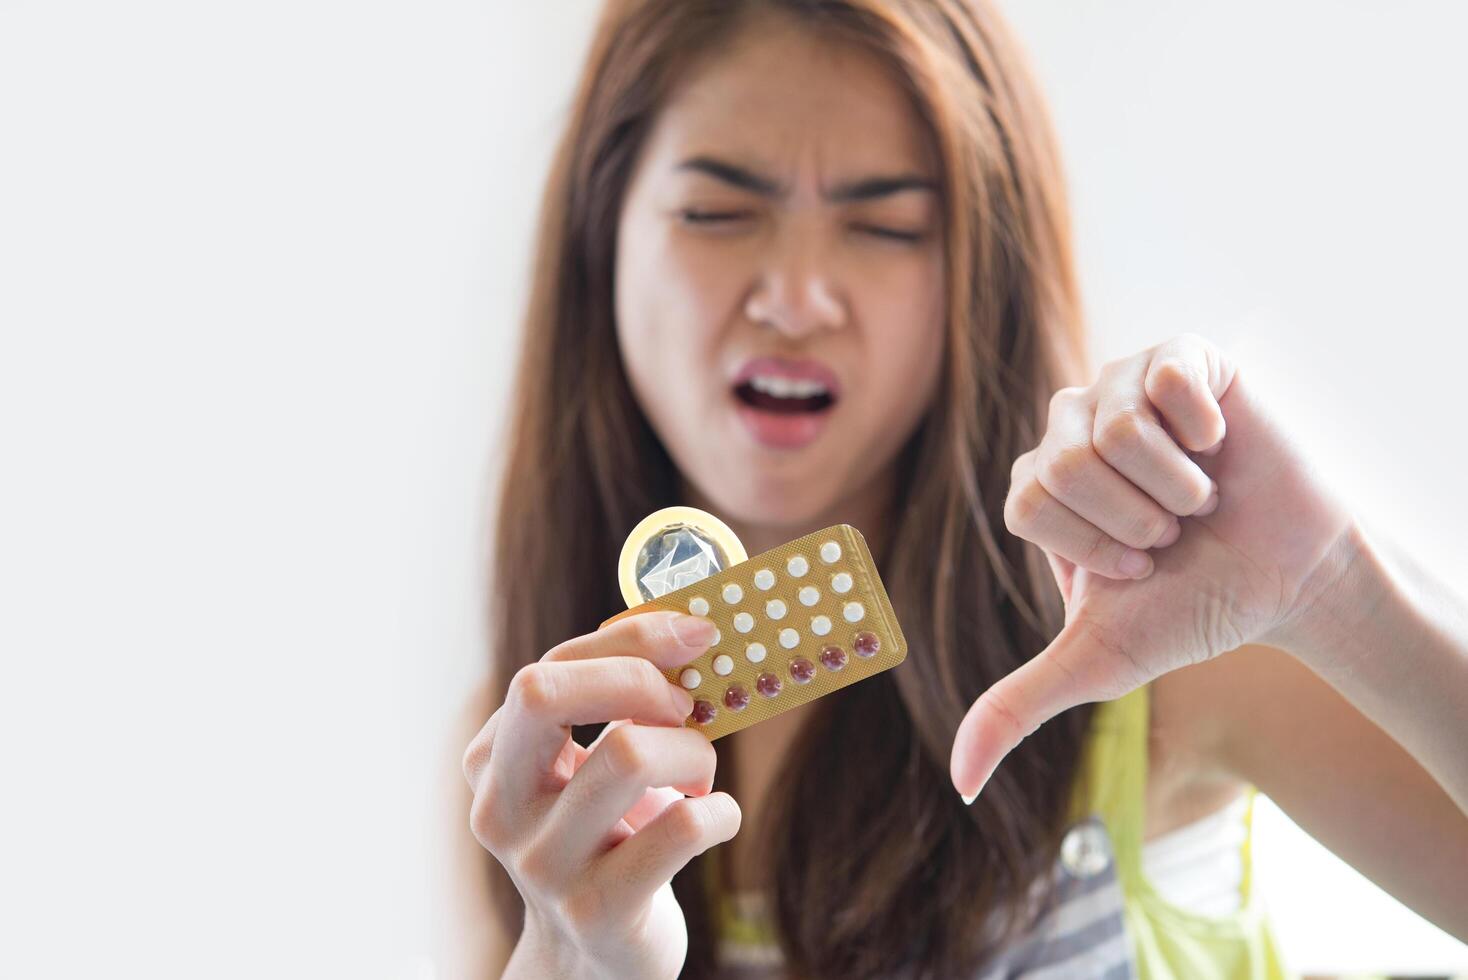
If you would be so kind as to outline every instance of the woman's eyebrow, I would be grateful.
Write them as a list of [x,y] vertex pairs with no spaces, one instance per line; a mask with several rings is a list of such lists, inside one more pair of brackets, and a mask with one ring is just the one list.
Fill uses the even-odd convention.
[[[848,203],[869,200],[911,190],[937,191],[936,181],[917,174],[898,174],[900,175],[868,177],[837,186],[826,193],[827,200],[836,203]],[[683,161],[675,169],[702,173],[741,189],[772,198],[783,196],[787,192],[775,180],[755,173],[741,166],[707,156],[695,156]]]

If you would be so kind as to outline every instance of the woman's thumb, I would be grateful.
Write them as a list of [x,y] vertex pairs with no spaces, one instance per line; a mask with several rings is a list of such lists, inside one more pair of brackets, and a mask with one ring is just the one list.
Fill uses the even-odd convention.
[[1118,679],[1103,673],[1112,658],[1100,654],[1094,629],[1082,618],[1068,624],[1045,650],[989,688],[971,706],[957,730],[951,756],[950,773],[953,784],[967,803],[973,800],[1006,755],[1039,726],[1064,711],[1079,704],[1118,697]]

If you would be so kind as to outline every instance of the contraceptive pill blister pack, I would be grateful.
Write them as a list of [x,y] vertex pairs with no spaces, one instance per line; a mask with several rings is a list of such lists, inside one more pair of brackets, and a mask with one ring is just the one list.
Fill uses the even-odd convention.
[[[669,610],[705,617],[714,623],[719,633],[710,649],[687,666],[663,672],[695,698],[695,708],[685,724],[717,739],[895,666],[906,658],[906,642],[863,536],[846,523],[829,527],[747,559],[731,531],[703,512],[678,507],[679,517],[693,514],[718,526],[711,534],[681,529],[681,551],[640,569],[642,586],[635,594],[623,574],[624,593],[643,601],[608,621],[651,610]],[[636,531],[628,547],[636,549]]]

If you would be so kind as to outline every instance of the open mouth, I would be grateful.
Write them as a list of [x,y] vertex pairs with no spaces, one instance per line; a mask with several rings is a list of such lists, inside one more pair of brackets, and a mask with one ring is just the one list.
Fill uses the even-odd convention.
[[749,407],[768,412],[785,415],[818,413],[830,409],[835,403],[835,396],[827,386],[818,381],[757,374],[737,385],[734,390],[736,398]]

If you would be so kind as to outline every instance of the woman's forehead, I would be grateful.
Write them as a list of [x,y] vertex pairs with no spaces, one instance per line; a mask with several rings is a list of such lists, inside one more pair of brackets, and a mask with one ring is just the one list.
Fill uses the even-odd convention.
[[651,135],[650,154],[663,171],[672,171],[689,158],[708,157],[733,162],[749,170],[790,184],[812,178],[825,187],[876,174],[913,173],[931,175],[931,155],[925,130],[910,98],[887,65],[871,53],[854,46],[816,40],[796,28],[763,33],[746,32],[745,38],[722,54],[693,66],[672,90]]

